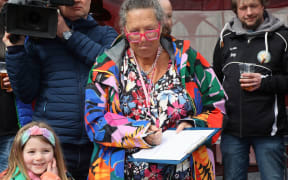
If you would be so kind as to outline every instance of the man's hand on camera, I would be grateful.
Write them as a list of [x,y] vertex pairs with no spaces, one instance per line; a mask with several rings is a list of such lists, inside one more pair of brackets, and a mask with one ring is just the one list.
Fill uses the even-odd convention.
[[58,21],[57,32],[57,36],[62,39],[63,39],[63,32],[70,31],[70,29],[66,23],[63,17],[59,12],[58,14]]
[[2,39],[3,42],[5,43],[6,47],[20,45],[24,45],[25,37],[26,36],[21,35],[17,35],[19,36],[19,40],[15,43],[11,43],[10,39],[9,38],[12,34],[5,32],[5,34]]

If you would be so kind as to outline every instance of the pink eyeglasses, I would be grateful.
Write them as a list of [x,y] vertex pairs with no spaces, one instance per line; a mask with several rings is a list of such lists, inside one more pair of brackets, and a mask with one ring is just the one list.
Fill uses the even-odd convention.
[[159,39],[160,35],[160,23],[158,24],[158,28],[156,29],[146,31],[143,33],[136,32],[128,33],[125,27],[125,33],[127,40],[131,43],[139,43],[141,40],[142,36],[144,36],[146,40],[151,41]]

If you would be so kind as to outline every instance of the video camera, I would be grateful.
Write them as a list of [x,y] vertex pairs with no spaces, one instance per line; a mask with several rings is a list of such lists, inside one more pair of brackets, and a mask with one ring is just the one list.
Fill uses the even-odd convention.
[[17,2],[13,2],[14,0],[9,0],[4,6],[0,14],[0,24],[5,27],[5,30],[9,33],[17,35],[27,35],[32,37],[47,38],[54,38],[56,37],[58,18],[57,6],[62,5],[70,6],[74,4],[74,0],[32,0],[28,1],[24,0],[16,0]]

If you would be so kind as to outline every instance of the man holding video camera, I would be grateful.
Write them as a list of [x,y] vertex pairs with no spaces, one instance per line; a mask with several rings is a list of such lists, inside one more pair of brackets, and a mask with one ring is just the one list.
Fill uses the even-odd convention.
[[[107,48],[109,48],[117,34],[115,30],[108,26],[100,26],[89,14],[91,0],[74,0],[74,6],[59,6],[60,12],[58,16],[57,37],[53,39],[39,38],[35,38],[20,36],[20,40],[13,44],[10,43],[6,44],[8,49],[6,59],[8,72],[14,92],[20,99],[26,103],[31,103],[35,100],[35,106],[33,116],[33,121],[43,121],[53,127],[60,139],[68,170],[76,180],[86,180],[93,145],[89,140],[86,134],[84,123],[84,94],[89,71],[95,61],[96,56],[101,53]],[[4,38],[9,38],[10,34],[6,34]]]

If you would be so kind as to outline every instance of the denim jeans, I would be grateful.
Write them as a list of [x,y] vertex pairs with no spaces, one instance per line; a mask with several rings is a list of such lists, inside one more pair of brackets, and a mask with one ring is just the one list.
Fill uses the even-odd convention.
[[247,137],[241,138],[234,136],[226,134],[221,134],[221,149],[223,161],[224,169],[224,180],[247,180],[247,174],[249,163],[249,154],[250,146],[252,146],[255,152],[256,160],[261,176],[261,180],[282,180],[284,177],[284,168],[285,170],[284,155],[285,149],[284,142],[284,138],[280,137]]
[[65,161],[68,171],[73,177],[76,180],[87,180],[88,173],[89,171],[90,161],[93,149],[93,143],[89,143],[89,144],[78,145],[72,144],[62,144],[62,149]]
[[11,147],[15,136],[7,135],[9,136],[0,136],[0,143],[1,141],[0,146],[0,172],[4,171],[8,166],[8,159],[10,152]]

